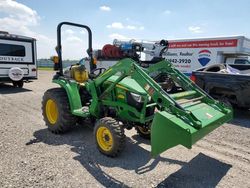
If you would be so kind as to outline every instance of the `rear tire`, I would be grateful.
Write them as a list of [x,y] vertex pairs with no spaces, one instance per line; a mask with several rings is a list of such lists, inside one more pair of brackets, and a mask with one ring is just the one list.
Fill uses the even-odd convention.
[[69,100],[68,102],[68,97],[65,90],[62,88],[53,88],[46,91],[43,97],[42,104],[42,109],[44,120],[50,131],[55,134],[62,133],[69,131],[72,127],[76,125],[77,117],[71,114]]
[[162,89],[168,93],[175,93],[177,90],[177,88],[174,81],[173,80],[168,74],[161,74],[159,75],[158,75],[154,78],[153,78],[162,88]]
[[17,84],[18,87],[21,88],[23,87],[24,82],[21,80],[22,81],[18,81]]
[[19,80],[21,81],[14,81],[12,82],[14,87],[22,88],[24,83],[23,80]]
[[94,135],[96,144],[99,151],[105,155],[111,157],[115,157],[119,155],[123,150],[125,147],[125,136],[123,127],[119,123],[119,122],[114,119],[110,117],[104,117],[97,122],[94,129]]

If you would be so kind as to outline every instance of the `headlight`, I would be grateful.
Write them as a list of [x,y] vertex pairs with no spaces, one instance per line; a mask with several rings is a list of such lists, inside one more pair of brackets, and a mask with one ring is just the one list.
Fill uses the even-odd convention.
[[141,95],[134,93],[131,92],[131,95],[136,102],[141,103],[143,101],[143,97]]

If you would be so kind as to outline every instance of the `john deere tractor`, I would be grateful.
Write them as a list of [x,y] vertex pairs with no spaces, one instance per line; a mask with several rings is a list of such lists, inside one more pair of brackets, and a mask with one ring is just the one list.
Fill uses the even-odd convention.
[[[59,70],[53,78],[53,82],[59,85],[60,87],[47,90],[43,96],[42,109],[45,122],[51,132],[56,133],[63,133],[74,127],[80,119],[90,120],[94,128],[94,136],[97,147],[100,152],[108,156],[114,157],[121,153],[125,146],[125,138],[124,129],[136,128],[141,136],[151,139],[151,152],[153,157],[179,144],[189,148],[197,141],[233,117],[231,109],[216,101],[205,93],[184,75],[173,67],[168,61],[162,60],[146,69],[139,66],[134,60],[127,58],[120,60],[113,66],[106,70],[103,68],[97,68],[92,53],[92,34],[89,26],[66,22],[61,22],[57,28],[57,44],[58,62],[57,67]],[[61,39],[61,29],[63,25],[67,25],[74,26],[86,29],[88,33],[88,47],[87,52],[89,56],[88,61],[90,64],[90,71],[87,70],[83,62],[72,66],[66,74],[63,69]],[[172,94],[167,93],[160,85],[149,76],[152,73],[156,74],[167,73],[177,83],[185,90],[178,93]]]

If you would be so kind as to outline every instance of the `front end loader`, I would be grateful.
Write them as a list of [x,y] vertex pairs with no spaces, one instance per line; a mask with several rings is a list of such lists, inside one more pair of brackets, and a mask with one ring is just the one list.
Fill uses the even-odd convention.
[[[168,149],[178,145],[182,145],[190,149],[193,144],[224,123],[232,119],[232,110],[228,107],[212,98],[203,91],[184,75],[173,67],[172,64],[165,60],[160,61],[147,68],[140,67],[133,59],[127,58],[120,60],[113,66],[106,70],[102,68],[96,68],[92,54],[92,36],[90,28],[88,26],[66,22],[62,22],[58,26],[57,30],[58,34],[58,42],[57,46],[58,58],[58,66],[59,70],[52,80],[61,87],[47,90],[44,95],[42,105],[44,119],[49,130],[55,133],[63,133],[74,127],[78,121],[83,119],[93,124],[95,141],[100,152],[108,156],[115,157],[122,151],[125,145],[125,138],[124,129],[136,128],[139,134],[144,137],[151,139],[151,152],[153,157],[158,155]],[[63,69],[61,45],[61,26],[68,25],[80,27],[86,29],[89,35],[89,47],[87,51],[89,56],[90,71],[89,73],[82,62],[69,68],[70,74],[66,75]],[[172,94],[167,93],[154,79],[150,77],[151,73],[159,74],[166,73],[179,85],[185,90]]]

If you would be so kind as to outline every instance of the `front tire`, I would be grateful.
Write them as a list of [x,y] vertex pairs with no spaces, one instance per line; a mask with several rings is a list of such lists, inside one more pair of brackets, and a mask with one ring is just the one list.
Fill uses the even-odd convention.
[[139,134],[139,136],[145,139],[150,140],[151,136],[150,128],[147,127],[137,126],[134,128],[136,129],[138,134]]
[[94,135],[96,144],[99,151],[105,155],[111,157],[115,157],[119,155],[123,150],[125,146],[125,136],[123,127],[119,123],[119,122],[114,119],[110,117],[104,117],[97,122],[94,129]]
[[75,125],[77,120],[76,116],[72,115],[70,111],[70,107],[68,99],[66,92],[63,88],[54,88],[46,91],[43,97],[42,105],[42,109],[44,120],[50,131],[57,134],[59,133],[63,133],[68,131]]

